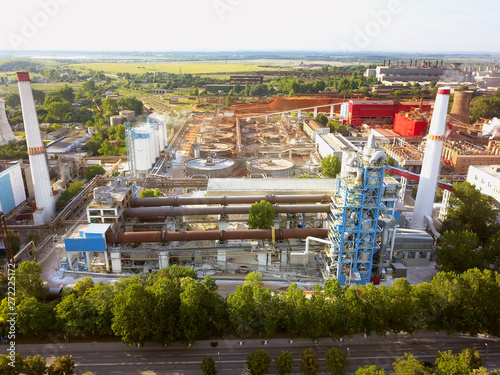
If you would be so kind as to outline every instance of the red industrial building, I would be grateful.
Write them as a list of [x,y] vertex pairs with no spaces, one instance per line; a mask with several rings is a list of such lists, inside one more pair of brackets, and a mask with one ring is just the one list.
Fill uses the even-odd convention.
[[413,138],[413,136],[423,136],[426,130],[427,125],[427,121],[419,121],[403,115],[396,112],[394,122],[394,126],[393,130],[401,136]]
[[395,114],[403,112],[409,112],[417,108],[421,108],[421,112],[431,112],[431,105],[427,104],[422,104],[418,102],[401,102],[394,100],[349,100],[348,115],[348,123],[353,126],[356,127],[366,124],[371,125],[376,125],[393,124],[395,120]]

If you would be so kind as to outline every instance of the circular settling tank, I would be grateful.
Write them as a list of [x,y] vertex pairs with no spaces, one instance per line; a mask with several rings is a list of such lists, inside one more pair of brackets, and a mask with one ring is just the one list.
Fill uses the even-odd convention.
[[230,176],[233,173],[235,165],[234,161],[230,159],[217,157],[199,158],[189,160],[184,163],[186,168],[186,173],[188,176],[197,175],[206,175],[212,178],[222,178]]
[[225,143],[208,143],[206,144],[193,144],[192,146],[194,158],[206,158],[210,155],[213,155],[217,157],[232,157],[232,152],[235,146],[233,144]]
[[247,164],[250,173],[263,173],[271,177],[290,177],[294,175],[294,170],[295,164],[291,161],[283,159],[263,158],[248,161]]

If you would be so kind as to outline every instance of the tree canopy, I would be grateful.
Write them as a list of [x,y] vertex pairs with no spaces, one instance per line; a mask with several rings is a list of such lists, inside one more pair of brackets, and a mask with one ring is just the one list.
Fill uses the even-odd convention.
[[478,235],[481,242],[486,241],[492,230],[496,231],[496,218],[498,210],[495,206],[493,197],[482,194],[472,183],[466,182],[453,184],[454,191],[450,199],[450,205],[446,219],[443,223],[443,230],[450,229],[457,229],[461,226],[465,229],[471,230]]
[[341,171],[341,162],[338,157],[337,155],[327,155],[327,156],[323,158],[321,165],[322,165],[322,172],[325,176],[333,178],[337,177],[337,176]]
[[249,218],[247,222],[250,229],[270,229],[274,226],[275,210],[272,204],[266,201],[262,200],[260,202],[256,202],[250,207],[249,214]]

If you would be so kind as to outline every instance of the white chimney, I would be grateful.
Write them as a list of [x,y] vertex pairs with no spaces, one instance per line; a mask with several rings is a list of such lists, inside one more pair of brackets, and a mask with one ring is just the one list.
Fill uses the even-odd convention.
[[44,145],[42,140],[32,91],[30,82],[29,73],[17,73],[23,118],[27,144],[27,152],[29,156],[37,210],[34,215],[34,220],[36,225],[42,224],[46,223],[55,212],[55,203],[51,186],[48,169]]
[[450,88],[440,88],[437,94],[433,114],[427,139],[423,162],[413,216],[411,222],[411,228],[417,229],[421,229],[425,228],[424,221],[425,216],[432,216],[433,205],[435,196],[443,144],[446,128],[447,112],[450,92]]
[[2,146],[6,144],[11,141],[16,140],[16,138],[11,128],[7,118],[5,107],[5,102],[4,100],[0,100],[0,146]]

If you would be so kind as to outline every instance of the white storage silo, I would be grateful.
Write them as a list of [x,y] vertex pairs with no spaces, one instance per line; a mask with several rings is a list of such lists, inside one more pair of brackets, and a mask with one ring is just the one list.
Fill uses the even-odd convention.
[[135,167],[137,175],[145,175],[150,168],[151,168],[153,163],[151,153],[151,134],[152,130],[145,128],[137,128],[132,130],[134,145],[134,153]]

